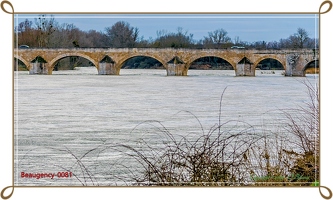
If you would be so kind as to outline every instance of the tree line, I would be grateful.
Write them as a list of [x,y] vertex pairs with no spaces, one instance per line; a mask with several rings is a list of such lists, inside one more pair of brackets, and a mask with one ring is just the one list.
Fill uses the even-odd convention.
[[174,33],[166,30],[158,30],[156,39],[151,38],[147,39],[139,35],[140,31],[137,27],[133,27],[127,22],[123,21],[119,21],[109,27],[106,27],[104,31],[99,31],[93,30],[85,31],[81,30],[73,24],[64,23],[60,24],[55,20],[53,16],[39,15],[34,21],[26,20],[18,24],[15,28],[16,37],[15,42],[18,46],[23,45],[27,45],[33,48],[70,48],[74,47],[97,48],[229,48],[233,46],[241,46],[246,48],[265,49],[300,48],[318,48],[318,43],[316,38],[310,38],[308,32],[302,28],[297,28],[295,33],[291,34],[288,38],[282,38],[278,41],[263,41],[247,42],[242,40],[238,37],[231,39],[226,30],[221,28],[208,32],[204,38],[199,40],[194,40],[192,34],[180,27]]

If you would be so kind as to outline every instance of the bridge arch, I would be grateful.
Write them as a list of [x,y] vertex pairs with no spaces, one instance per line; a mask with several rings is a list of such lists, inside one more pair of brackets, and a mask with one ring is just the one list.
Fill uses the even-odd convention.
[[20,61],[24,63],[28,70],[29,70],[30,66],[30,62],[29,62],[20,56],[18,55],[14,55],[14,59],[20,60]]
[[214,66],[217,68],[223,69],[221,68],[228,69],[229,71],[230,67],[233,71],[234,70],[234,66],[226,60],[222,58],[215,56],[204,56],[197,59],[190,63],[189,62],[188,68],[189,70],[194,63],[201,62],[202,64],[209,63],[213,63],[217,64]]
[[73,55],[73,57],[77,56],[78,57],[82,57],[88,60],[92,63],[94,64],[94,65],[97,69],[98,71],[99,64],[98,66],[98,61],[97,61],[90,57],[84,54],[74,52],[72,53],[65,53],[57,56],[50,61],[49,66],[51,69],[52,71],[54,68],[56,63],[60,60],[67,57],[72,57]]
[[314,73],[318,73],[319,71],[319,60],[311,60],[313,61],[308,62],[304,67],[302,70],[303,74],[305,75],[307,69],[313,68],[315,69]]
[[[258,61],[258,64],[254,67],[259,68],[262,70],[275,70],[273,69],[281,70],[285,70],[285,69],[282,63],[278,60],[274,58],[264,58],[266,59],[262,59],[259,63]],[[272,61],[273,62],[276,61],[276,66],[272,66],[271,65]],[[267,66],[263,65],[266,63],[264,62],[269,62],[269,66],[265,65]],[[274,65],[274,63],[272,64]]]
[[284,70],[286,69],[285,62],[284,62],[279,58],[269,55],[267,56],[265,56],[261,57],[254,62],[255,69],[256,68],[257,68],[259,63],[267,59],[271,59],[276,60],[281,64]]
[[192,64],[193,63],[198,60],[203,58],[212,57],[218,58],[223,60],[227,62],[230,66],[231,65],[234,70],[235,70],[235,63],[230,60],[227,58],[222,57],[214,54],[208,54],[206,55],[201,55],[193,57],[187,62],[185,67],[187,68],[185,69],[189,69]]
[[162,59],[152,55],[142,54],[134,54],[136,55],[131,55],[125,58],[124,58],[118,62],[117,67],[120,70],[127,61],[133,58],[138,57],[144,57],[151,58],[158,61],[160,63],[161,63],[162,66],[166,69],[165,63]]

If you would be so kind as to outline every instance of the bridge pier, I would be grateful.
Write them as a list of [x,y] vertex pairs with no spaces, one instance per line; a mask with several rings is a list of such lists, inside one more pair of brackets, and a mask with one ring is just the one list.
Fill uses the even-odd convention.
[[293,53],[295,54],[292,54],[286,55],[286,63],[285,76],[305,76],[305,72],[303,70],[304,66],[304,62],[301,61],[305,60],[301,58],[299,54]]
[[39,74],[43,75],[52,74],[52,70],[49,70],[47,62],[42,58],[39,56],[38,55],[35,59],[30,62],[29,74],[31,75],[35,74]]
[[248,58],[244,57],[242,60],[237,63],[236,68],[236,76],[255,76],[255,66],[253,66],[253,64]]
[[116,68],[114,63],[99,63],[98,72],[99,75],[119,75],[119,70]]
[[167,76],[187,76],[187,72],[185,68],[185,64],[168,64],[167,71]]
[[176,56],[168,62],[167,63],[167,76],[187,76],[187,70],[185,66],[185,64],[181,59]]
[[117,68],[114,61],[108,56],[106,55],[99,63],[98,70],[98,74],[101,75],[119,75],[120,71],[121,70]]

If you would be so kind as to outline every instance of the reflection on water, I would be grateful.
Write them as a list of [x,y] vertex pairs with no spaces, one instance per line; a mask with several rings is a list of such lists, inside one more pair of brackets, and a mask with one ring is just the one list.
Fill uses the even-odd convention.
[[[222,102],[221,121],[238,120],[251,124],[258,134],[268,131],[282,131],[283,117],[279,114],[278,109],[294,108],[308,100],[307,91],[301,81],[307,79],[314,85],[318,80],[318,75],[307,75],[307,77],[283,77],[283,71],[256,71],[256,77],[235,77],[235,71],[211,70],[190,70],[187,77],[178,77],[166,76],[166,70],[140,70],[122,69],[119,76],[109,76],[97,75],[97,68],[87,67],[69,71],[54,71],[52,76],[42,75],[30,75],[26,72],[16,72],[15,83],[15,185],[81,185],[85,183],[104,185],[120,185],[126,172],[125,168],[133,166],[133,162],[122,157],[121,153],[112,148],[104,148],[106,144],[115,143],[119,144],[138,145],[142,138],[157,146],[162,140],[157,124],[149,123],[139,124],[148,120],[157,120],[173,134],[186,135],[190,138],[202,133],[200,122],[205,132],[218,123],[220,96],[227,86]],[[20,173],[55,173],[68,170],[80,174],[86,173],[82,166],[87,167],[93,176],[93,180],[88,174],[85,178],[74,177],[60,178],[22,178]],[[95,148],[99,150],[92,151],[85,155],[90,150]]]

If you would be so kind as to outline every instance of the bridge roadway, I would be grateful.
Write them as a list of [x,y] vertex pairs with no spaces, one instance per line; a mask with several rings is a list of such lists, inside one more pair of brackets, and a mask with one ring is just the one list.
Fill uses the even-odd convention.
[[305,70],[309,65],[315,61],[319,61],[319,49],[297,49],[265,50],[243,49],[183,49],[161,48],[108,48],[96,48],[40,49],[28,48],[30,49],[14,49],[14,58],[21,60],[26,65],[29,70],[29,74],[52,74],[53,69],[57,62],[63,58],[73,56],[77,56],[82,57],[88,60],[97,68],[98,74],[105,75],[119,75],[121,67],[129,59],[138,56],[144,56],[153,58],[159,61],[165,67],[168,76],[186,76],[189,68],[194,61],[200,58],[207,57],[216,57],[224,59],[234,68],[236,76],[255,76],[255,70],[257,66],[262,60],[270,58],[279,61],[285,69],[285,76],[305,76]]

